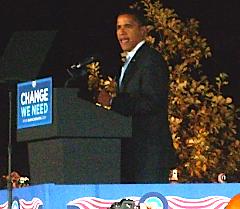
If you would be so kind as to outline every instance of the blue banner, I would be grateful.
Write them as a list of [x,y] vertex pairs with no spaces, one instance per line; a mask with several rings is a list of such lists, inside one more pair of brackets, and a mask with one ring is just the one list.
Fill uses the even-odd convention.
[[37,80],[25,82],[17,84],[17,128],[19,129],[33,127],[42,125],[51,124],[52,122],[52,77]]
[[[99,209],[108,209],[113,203],[118,202],[122,199],[129,199],[134,201],[137,205],[143,202],[149,205],[154,204],[157,209],[224,209],[232,197],[239,193],[240,189],[240,183],[225,183],[221,184],[217,183],[201,184],[194,183],[196,184],[85,184],[81,185],[47,184],[29,186],[13,190],[13,203],[16,209],[20,208],[23,209]],[[7,190],[0,190],[0,209],[8,209],[7,194]]]

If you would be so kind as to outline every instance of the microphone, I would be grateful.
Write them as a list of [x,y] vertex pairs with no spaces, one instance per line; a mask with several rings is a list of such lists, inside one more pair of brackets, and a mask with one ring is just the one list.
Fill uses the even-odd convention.
[[65,85],[64,83],[64,87],[68,87],[69,83],[73,80],[78,78],[85,77],[88,73],[88,71],[86,67],[83,67],[93,62],[94,61],[99,59],[97,55],[97,57],[95,56],[90,56],[92,57],[88,57],[83,60],[83,61],[76,64],[71,65],[70,67],[66,68],[67,73],[70,75],[70,78],[66,80]]
[[83,60],[83,61],[76,64],[71,65],[70,68],[71,69],[75,70],[73,69],[79,69],[88,64],[89,64],[95,60],[97,59],[93,56],[92,56],[90,57],[89,57]]

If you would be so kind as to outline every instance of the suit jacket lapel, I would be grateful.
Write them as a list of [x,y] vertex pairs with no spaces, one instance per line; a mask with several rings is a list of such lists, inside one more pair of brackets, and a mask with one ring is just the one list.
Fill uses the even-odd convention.
[[135,61],[134,56],[128,65],[122,80],[120,88],[120,92],[122,91],[129,81],[134,74],[135,70],[136,72],[137,67],[135,65]]
[[143,46],[141,46],[129,63],[125,72],[122,80],[121,85],[119,88],[120,93],[122,91],[123,91],[129,81],[137,70],[137,61],[141,55],[142,55],[146,44],[143,44]]

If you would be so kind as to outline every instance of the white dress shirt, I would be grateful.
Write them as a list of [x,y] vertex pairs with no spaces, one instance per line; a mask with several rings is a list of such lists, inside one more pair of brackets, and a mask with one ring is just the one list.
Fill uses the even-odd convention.
[[127,53],[126,60],[124,64],[121,69],[121,74],[119,80],[119,85],[120,87],[124,76],[124,74],[128,66],[128,65],[133,57],[137,51],[145,42],[144,40],[140,42],[131,50],[131,51]]

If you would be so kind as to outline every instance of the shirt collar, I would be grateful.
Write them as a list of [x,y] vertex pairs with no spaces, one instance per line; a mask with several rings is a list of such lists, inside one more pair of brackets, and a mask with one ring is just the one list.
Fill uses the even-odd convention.
[[131,50],[131,51],[127,53],[127,58],[132,58],[140,47],[145,43],[145,40],[144,40],[140,42]]

